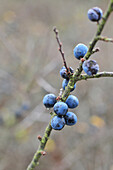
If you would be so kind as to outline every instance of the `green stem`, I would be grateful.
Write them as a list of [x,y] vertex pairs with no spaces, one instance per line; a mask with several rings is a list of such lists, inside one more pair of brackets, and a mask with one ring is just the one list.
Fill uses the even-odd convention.
[[44,134],[43,138],[41,140],[39,147],[37,151],[33,157],[33,158],[27,169],[28,170],[33,170],[36,166],[36,165],[40,164],[38,162],[42,154],[41,153],[44,149],[49,138],[50,134],[52,130],[51,124],[49,122],[48,126],[47,126],[45,131]]
[[113,72],[100,72],[95,75],[89,75],[91,76],[84,74],[85,75],[80,75],[77,79],[77,81],[90,79],[95,78],[109,77],[113,77]]
[[[40,142],[39,148],[38,149],[33,157],[33,158],[27,169],[28,170],[34,170],[34,169],[38,164],[38,162],[42,154],[41,154],[45,147],[51,133],[52,129],[51,125],[51,121],[50,121],[44,133],[44,135],[41,141]],[[101,33],[108,18],[110,14],[113,10],[113,0],[110,0],[110,3],[106,12],[101,22],[98,26],[96,34],[93,39],[90,43],[89,48],[87,53],[84,57],[85,60],[87,60],[91,55],[94,47],[98,40],[98,38],[96,37],[100,36]],[[70,81],[69,81],[68,85],[62,95],[62,101],[64,101],[65,102],[70,93],[71,89],[75,86],[74,85],[76,82],[77,81],[84,79],[82,76],[80,80],[80,75],[82,71],[82,62],[80,62],[79,66],[76,70],[74,74],[70,77]],[[90,76],[90,78],[98,78],[94,76],[97,76],[95,75],[92,76],[94,77]],[[85,79],[88,79],[88,76],[86,76]],[[53,117],[55,114],[52,115],[52,116]]]

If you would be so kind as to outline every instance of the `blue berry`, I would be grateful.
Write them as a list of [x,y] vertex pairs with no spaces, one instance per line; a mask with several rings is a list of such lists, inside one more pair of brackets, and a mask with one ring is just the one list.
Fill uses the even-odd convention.
[[96,7],[89,9],[87,14],[89,19],[90,20],[94,22],[97,22],[102,18],[103,14],[102,10],[100,8]]
[[83,69],[86,74],[91,75],[96,74],[99,70],[99,66],[96,62],[95,60],[88,60],[84,61],[84,62],[82,66]]
[[43,104],[44,104],[46,108],[50,108],[53,107],[56,102],[56,96],[53,94],[48,94],[44,96],[43,100]]
[[68,107],[66,103],[62,102],[58,101],[60,102],[57,102],[54,106],[54,112],[59,116],[64,116],[67,112],[68,111]]
[[[67,71],[65,67],[66,66],[63,66],[60,71],[60,74],[62,78],[69,80],[69,74],[68,76]],[[70,73],[74,73],[74,71],[72,67],[69,67],[69,69]]]
[[77,116],[72,112],[67,112],[64,118],[65,118],[66,125],[72,126],[72,125],[76,124],[77,120]]
[[84,57],[88,50],[88,47],[85,45],[81,43],[80,43],[74,48],[73,52],[75,57],[80,60],[80,59]]
[[51,125],[54,130],[60,130],[64,127],[65,123],[65,119],[63,118],[64,117],[54,116],[51,121]]
[[77,97],[73,95],[69,95],[66,101],[66,105],[67,104],[69,108],[76,108],[78,106],[79,102],[78,98]]
[[[69,80],[64,79],[62,83],[62,87],[65,91],[65,89],[68,84]],[[70,91],[72,91],[76,88],[76,84],[75,84],[73,89]]]
[[60,71],[60,73],[61,77],[65,79],[69,79],[69,75],[68,77],[65,66],[63,66]]

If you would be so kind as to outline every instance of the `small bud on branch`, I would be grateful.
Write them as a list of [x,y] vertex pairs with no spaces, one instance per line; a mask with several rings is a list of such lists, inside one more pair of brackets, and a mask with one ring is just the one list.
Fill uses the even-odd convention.
[[39,134],[37,137],[40,142],[42,139],[42,138]]
[[93,54],[100,51],[100,49],[98,48],[96,48],[92,50],[92,54]]
[[47,153],[45,151],[41,151],[41,155],[45,156]]

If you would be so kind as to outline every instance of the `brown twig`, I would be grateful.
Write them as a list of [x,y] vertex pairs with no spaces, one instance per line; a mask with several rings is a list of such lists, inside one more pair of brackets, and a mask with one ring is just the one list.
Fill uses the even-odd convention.
[[55,33],[57,42],[59,46],[59,50],[61,54],[65,68],[66,68],[68,74],[69,68],[68,70],[67,64],[65,59],[64,52],[62,48],[62,44],[59,37],[58,30],[57,31],[56,27],[54,27],[53,30]]

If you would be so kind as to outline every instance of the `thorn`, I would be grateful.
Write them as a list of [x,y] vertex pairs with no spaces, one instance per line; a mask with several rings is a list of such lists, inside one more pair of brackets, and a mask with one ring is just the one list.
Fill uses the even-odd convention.
[[65,61],[65,59],[64,52],[62,48],[62,46],[63,46],[61,42],[58,34],[58,30],[56,28],[56,27],[53,29],[56,35],[56,39],[59,47],[59,50],[61,54],[63,61],[64,64],[67,69],[66,59]]
[[45,156],[47,153],[45,151],[41,151],[41,155]]
[[86,60],[83,58],[81,58],[81,61],[84,62]]
[[39,134],[37,137],[40,142],[42,139],[42,138]]

